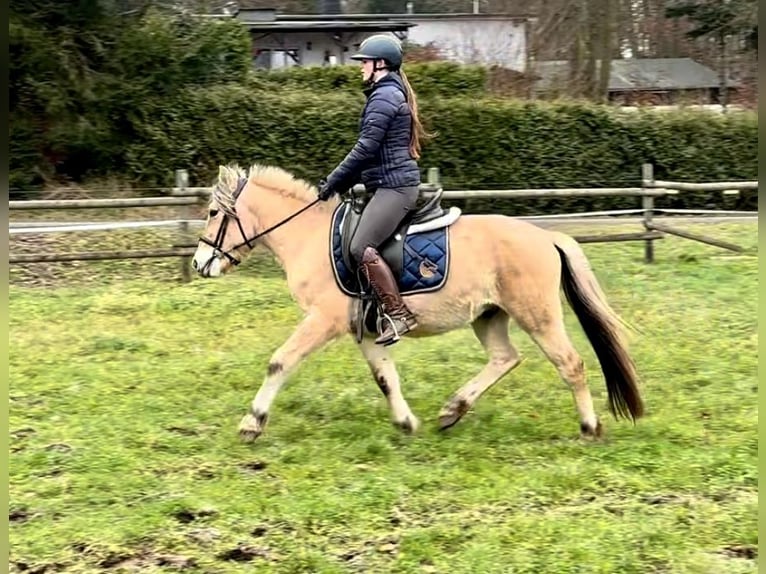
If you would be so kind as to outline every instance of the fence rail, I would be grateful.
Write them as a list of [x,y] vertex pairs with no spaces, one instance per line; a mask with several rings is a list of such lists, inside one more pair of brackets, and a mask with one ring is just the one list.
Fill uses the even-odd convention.
[[723,182],[703,183],[680,182],[670,181],[654,180],[647,183],[648,187],[661,188],[682,191],[730,191],[751,190],[758,189],[758,181]]
[[118,208],[153,207],[165,207],[195,205],[200,205],[199,199],[195,196],[176,196],[172,197],[157,197],[124,199],[118,198],[107,199],[43,200],[19,200],[9,201],[9,209],[13,211],[20,210],[63,209],[95,209]]
[[158,227],[179,227],[182,223],[203,225],[205,220],[164,220],[159,221],[97,222],[63,223],[37,222],[26,222],[17,224],[9,223],[9,235],[58,233],[92,231],[108,231],[126,229],[142,229]]
[[655,196],[676,195],[677,191],[669,189],[647,189],[639,187],[627,187],[623,188],[568,188],[508,190],[456,190],[444,191],[442,197],[446,199],[503,198],[535,198],[558,197],[592,197],[615,196],[627,197],[634,196]]
[[[445,199],[505,198],[589,197],[604,196],[642,197],[642,207],[637,209],[608,210],[579,213],[550,214],[518,217],[527,220],[562,220],[587,217],[625,215],[641,215],[644,231],[629,233],[575,236],[580,243],[628,241],[643,241],[645,248],[645,262],[654,261],[654,242],[670,234],[735,251],[742,251],[738,246],[698,234],[679,230],[668,225],[654,223],[653,216],[660,213],[720,215],[754,215],[758,212],[726,210],[691,210],[656,208],[653,201],[657,197],[676,195],[685,191],[720,191],[724,193],[737,193],[741,190],[758,189],[758,181],[713,182],[697,183],[654,180],[652,165],[643,164],[641,187],[573,188],[486,190],[445,190],[441,196]],[[166,190],[169,196],[141,198],[50,200],[9,201],[9,210],[50,210],[201,206],[209,196],[212,188],[188,186],[188,176],[186,170],[177,170],[176,185]],[[136,229],[158,227],[175,227],[191,241],[190,225],[204,225],[204,220],[177,219],[161,221],[79,222],[54,223],[48,222],[10,222],[9,235]],[[188,266],[185,259],[195,251],[191,245],[174,245],[168,249],[124,251],[99,251],[75,253],[26,254],[10,255],[9,264],[48,262],[173,257],[183,258],[179,267],[185,280],[190,280]],[[438,169],[430,168],[424,189],[438,189],[440,185]]]

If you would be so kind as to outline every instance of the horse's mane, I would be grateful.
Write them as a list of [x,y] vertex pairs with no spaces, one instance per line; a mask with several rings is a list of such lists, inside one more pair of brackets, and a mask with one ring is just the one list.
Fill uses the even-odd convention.
[[303,202],[310,202],[317,198],[317,191],[315,187],[304,180],[298,178],[284,169],[274,166],[258,164],[252,164],[247,172],[236,164],[219,166],[218,180],[212,191],[212,201],[225,211],[233,212],[236,199],[234,195],[240,179],[247,178],[249,183],[275,191],[285,197],[296,199]]

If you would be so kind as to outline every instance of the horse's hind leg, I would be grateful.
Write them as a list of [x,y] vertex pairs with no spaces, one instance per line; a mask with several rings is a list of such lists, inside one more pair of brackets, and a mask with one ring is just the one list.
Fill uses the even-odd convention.
[[399,376],[394,363],[387,348],[376,344],[373,340],[366,338],[358,345],[366,360],[376,382],[381,391],[388,402],[391,412],[392,422],[407,433],[414,433],[419,425],[419,421],[412,412],[401,391]]
[[443,408],[439,415],[439,426],[442,430],[448,428],[457,423],[482,394],[492,386],[501,378],[521,363],[519,354],[510,341],[508,332],[509,324],[509,317],[507,313],[498,307],[493,307],[477,318],[472,324],[475,334],[488,354],[489,358],[487,363],[480,373],[459,389],[451,399]]
[[580,429],[583,436],[600,436],[602,432],[602,426],[595,413],[591,395],[587,385],[584,364],[566,332],[560,305],[548,308],[558,309],[556,313],[548,316],[548,320],[537,320],[533,328],[529,328],[522,325],[556,368],[560,376],[569,386],[572,392],[580,420]]

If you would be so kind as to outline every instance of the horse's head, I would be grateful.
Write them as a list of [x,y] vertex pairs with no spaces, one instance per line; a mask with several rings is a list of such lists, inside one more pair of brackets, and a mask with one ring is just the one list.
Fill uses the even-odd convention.
[[238,199],[249,182],[244,171],[236,167],[220,166],[218,179],[212,191],[205,228],[200,237],[197,249],[192,259],[192,266],[202,277],[219,277],[241,262],[254,246],[252,239],[255,228],[252,214],[246,209],[237,210]]

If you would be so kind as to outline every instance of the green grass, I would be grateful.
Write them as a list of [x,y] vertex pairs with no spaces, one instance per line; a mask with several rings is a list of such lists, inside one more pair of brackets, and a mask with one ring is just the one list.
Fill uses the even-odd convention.
[[528,360],[486,394],[455,428],[440,434],[435,423],[440,406],[484,364],[483,351],[468,329],[394,347],[406,399],[424,424],[418,434],[406,437],[390,426],[387,406],[350,338],[339,342],[307,360],[277,398],[266,434],[253,444],[240,444],[235,428],[263,378],[268,359],[301,317],[279,275],[261,256],[225,280],[173,282],[177,264],[168,262],[162,278],[112,279],[120,263],[83,264],[93,282],[62,282],[50,289],[10,286],[10,564],[17,571],[267,572],[644,573],[741,573],[757,571],[756,226],[750,223],[689,227],[748,247],[744,256],[674,237],[656,243],[657,264],[644,265],[641,244],[597,244],[584,246],[614,307],[642,331],[631,340],[649,414],[635,426],[608,416],[604,386],[593,352],[569,310],[566,319],[588,369],[595,404],[607,429],[604,441],[581,443],[571,395],[530,339],[513,326],[512,338]]

